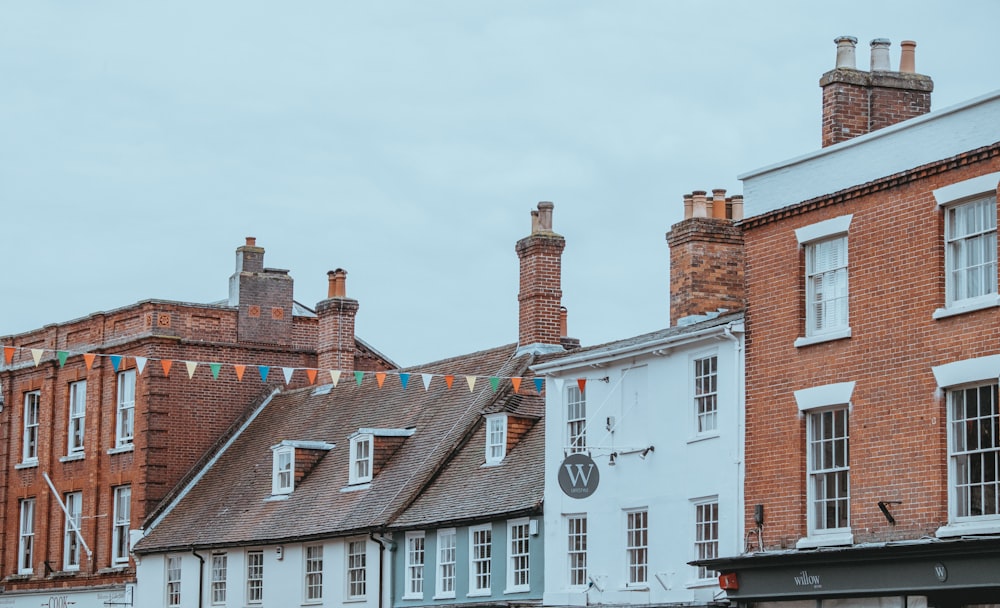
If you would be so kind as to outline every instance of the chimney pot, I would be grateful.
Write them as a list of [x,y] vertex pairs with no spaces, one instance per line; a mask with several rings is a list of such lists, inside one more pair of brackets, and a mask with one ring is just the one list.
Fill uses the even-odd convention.
[[871,71],[891,71],[889,52],[890,40],[886,38],[876,38],[871,41]]
[[552,202],[543,201],[538,203],[538,225],[540,231],[552,232],[552,216],[554,205]]
[[331,298],[335,297],[335,289],[336,275],[335,271],[332,270],[327,272],[328,278],[328,293],[327,297]]
[[905,40],[900,43],[901,49],[900,66],[899,71],[902,73],[915,73],[915,50],[916,42],[911,40]]
[[692,193],[693,202],[692,217],[699,218],[704,218],[708,216],[707,210],[706,191],[697,190]]
[[731,204],[732,212],[732,220],[738,221],[743,219],[743,195],[733,195]]
[[539,213],[537,210],[533,210],[529,213],[531,213],[531,234],[536,234],[539,230]]
[[249,236],[247,237],[246,238],[246,246],[249,247],[255,247],[256,245],[256,241],[255,237]]
[[684,212],[684,219],[689,219],[692,217],[693,209],[693,199],[691,194],[686,194],[683,196]]
[[726,219],[726,202],[725,197],[726,189],[713,189],[712,217],[716,219]]
[[833,41],[837,44],[836,68],[856,69],[856,58],[855,51],[857,42],[857,38],[850,36],[840,36]]
[[564,337],[568,336],[567,321],[568,312],[566,306],[560,306],[560,337]]

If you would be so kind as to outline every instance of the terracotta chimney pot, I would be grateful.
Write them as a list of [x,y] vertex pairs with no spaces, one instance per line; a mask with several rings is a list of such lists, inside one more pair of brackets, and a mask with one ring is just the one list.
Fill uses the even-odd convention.
[[686,194],[683,196],[684,214],[684,219],[691,219],[693,212],[693,198],[691,194]]
[[247,237],[246,238],[246,246],[249,247],[255,247],[256,245],[256,241],[255,237],[249,236]]
[[712,217],[716,219],[726,219],[726,202],[725,197],[726,189],[713,189]]
[[566,306],[560,306],[560,336],[565,338],[568,334],[567,321],[568,312]]
[[915,50],[916,42],[911,40],[905,40],[900,43],[901,49],[900,65],[899,70],[902,73],[915,73]]
[[328,293],[327,298],[331,298],[335,297],[336,287],[335,289],[336,277],[336,272],[332,270],[327,272],[328,278]]

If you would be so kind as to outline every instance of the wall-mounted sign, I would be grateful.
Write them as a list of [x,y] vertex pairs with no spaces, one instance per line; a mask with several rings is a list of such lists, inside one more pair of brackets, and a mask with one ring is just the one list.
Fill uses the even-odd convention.
[[560,466],[558,476],[559,486],[566,495],[572,498],[579,499],[586,498],[595,492],[598,486],[600,477],[598,468],[594,461],[586,454],[576,453],[567,457]]

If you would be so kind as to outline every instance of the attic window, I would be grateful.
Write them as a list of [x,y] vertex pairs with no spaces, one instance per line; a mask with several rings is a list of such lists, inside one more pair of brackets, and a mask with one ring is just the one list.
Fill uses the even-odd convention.
[[290,445],[279,445],[272,448],[273,454],[272,495],[279,495],[290,494],[294,488],[294,474],[295,448]]
[[499,414],[494,414],[486,416],[486,441],[485,450],[486,464],[500,464],[506,455],[507,439],[507,415],[503,413]]
[[372,446],[373,436],[370,434],[360,434],[351,438],[350,447],[350,463],[349,484],[356,484],[371,482],[373,476],[372,471]]
[[326,453],[336,446],[322,441],[293,441],[285,440],[271,447],[272,453],[272,496],[279,497],[285,497],[293,492],[295,485],[302,480],[322,457]]

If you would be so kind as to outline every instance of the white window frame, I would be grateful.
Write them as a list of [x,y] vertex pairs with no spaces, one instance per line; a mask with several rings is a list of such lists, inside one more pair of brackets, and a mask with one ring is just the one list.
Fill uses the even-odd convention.
[[468,596],[472,597],[479,596],[489,596],[492,592],[492,523],[469,527],[469,589]]
[[436,559],[435,595],[433,599],[446,599],[455,597],[457,566],[457,535],[455,527],[437,530],[436,547],[437,561]]
[[693,404],[695,419],[695,433],[699,435],[718,434],[718,353],[712,353],[693,358],[691,368],[693,387]]
[[82,503],[82,491],[65,493],[64,498],[64,504],[66,511],[64,518],[63,571],[78,571],[80,567],[80,538],[79,533],[81,521]]
[[259,605],[263,603],[264,580],[264,551],[257,549],[246,551],[246,560],[245,564],[246,574],[245,603],[248,605]]
[[530,518],[520,518],[507,521],[507,582],[504,594],[530,592],[531,565],[530,560],[531,536],[530,529]]
[[405,532],[405,541],[404,588],[403,599],[423,599],[425,574],[426,554],[425,533],[421,531]]
[[506,456],[508,422],[506,413],[499,413],[497,414],[491,414],[486,416],[486,433],[485,456],[487,465],[493,465],[500,464]]
[[587,448],[587,437],[586,392],[574,383],[566,387],[566,447],[565,452],[569,454],[585,452]]
[[[934,311],[933,318],[937,319],[991,307],[1000,306],[1000,295],[997,291],[996,213],[1000,172],[995,172],[939,188],[933,191],[937,207],[944,213],[944,232],[942,239],[944,248],[945,306]],[[953,272],[954,268],[954,254],[949,237],[954,210],[965,205],[986,201],[992,197],[992,228],[993,254],[992,291],[974,297],[956,298]],[[989,228],[982,233],[989,233]]]
[[35,498],[20,499],[19,510],[18,570],[18,574],[32,574],[33,570],[35,525]]
[[[995,434],[1000,418],[998,411],[998,399],[1000,391],[999,381],[995,380],[949,388],[947,392],[949,435],[948,447],[949,461],[949,517],[956,522],[1000,522],[1000,481],[988,479],[986,470],[992,468],[995,477],[997,460],[1000,456],[1000,444]],[[970,445],[975,439],[981,442],[985,439],[992,439],[992,445]],[[974,398],[976,412],[968,412]],[[977,502],[981,512],[975,514],[976,506]],[[974,473],[978,462],[979,474]]]
[[24,393],[23,424],[22,464],[38,464],[40,421],[40,409],[41,393],[38,389]]
[[166,570],[165,579],[166,607],[171,608],[178,608],[181,604],[181,580],[182,572],[181,568],[182,558],[178,555],[168,555],[165,561]]
[[129,562],[130,538],[131,486],[125,485],[113,488],[113,523],[112,546],[112,566],[127,566]]
[[228,556],[225,552],[221,553],[213,553],[211,557],[210,601],[212,605],[225,605],[227,596]]
[[294,489],[295,449],[292,445],[280,444],[272,447],[272,495],[284,495],[291,494]]
[[67,452],[67,456],[82,455],[84,450],[86,412],[86,398],[87,380],[81,380],[69,384],[69,392]]
[[588,587],[588,563],[587,542],[588,530],[586,512],[576,514],[569,514],[564,516],[565,526],[567,533],[567,587],[572,590],[578,590]]
[[374,434],[356,434],[350,438],[350,459],[349,484],[353,485],[371,482],[373,478],[373,473],[374,461],[373,457],[374,449]]
[[625,575],[624,579],[626,588],[648,588],[649,584],[649,511],[647,507],[628,509],[624,510],[625,522]]
[[[806,414],[806,448],[807,518],[808,536],[816,542],[827,544],[842,544],[843,536],[851,534],[850,501],[850,407],[847,403],[829,407],[810,409]],[[823,543],[823,537],[834,537],[833,543]],[[827,511],[833,509],[833,522],[827,520],[831,516]]]
[[[719,503],[717,495],[693,501],[694,539],[693,555],[695,560],[713,559],[719,557]],[[699,581],[710,581],[714,583],[717,578],[717,572],[710,570],[705,566],[695,566],[695,578]]]
[[[850,314],[849,263],[849,243],[848,234],[853,214],[848,214],[812,224],[795,230],[796,238],[800,246],[805,249],[806,266],[805,271],[805,298],[806,318],[805,335],[796,339],[794,343],[795,347],[807,346],[812,344],[851,337]],[[816,326],[814,300],[815,294],[815,277],[825,273],[835,272],[839,269],[826,269],[820,273],[816,273],[813,264],[816,247],[843,238],[843,266],[837,267],[843,270],[844,309],[844,321],[842,325],[820,328]]]
[[323,552],[324,548],[322,544],[305,545],[303,553],[304,563],[303,572],[304,570],[304,578],[303,582],[304,586],[303,592],[304,604],[308,604],[321,603],[323,598]]
[[117,373],[116,431],[116,448],[121,448],[132,445],[134,440],[136,373],[134,368]]
[[363,600],[367,595],[367,540],[363,538],[349,539],[346,543],[346,567],[347,573],[346,596],[348,600]]

